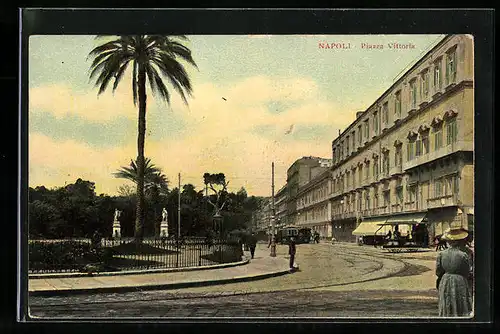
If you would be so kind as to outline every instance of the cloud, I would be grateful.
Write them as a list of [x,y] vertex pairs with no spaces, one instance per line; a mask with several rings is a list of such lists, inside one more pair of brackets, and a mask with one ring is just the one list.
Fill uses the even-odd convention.
[[[163,122],[159,117],[165,117],[165,124],[149,123],[148,129],[156,132],[147,137],[145,155],[151,158],[155,164],[161,167],[174,187],[177,180],[177,174],[181,171],[183,183],[193,183],[198,189],[202,188],[202,175],[206,172],[224,172],[231,181],[229,190],[236,191],[243,185],[250,194],[270,195],[271,163],[275,161],[276,173],[276,187],[281,187],[286,181],[286,170],[297,158],[310,155],[330,157],[330,141],[336,136],[338,128],[352,121],[353,113],[321,98],[322,94],[314,82],[308,78],[286,79],[258,76],[222,86],[204,82],[196,86],[195,95],[186,107],[179,98],[173,98],[171,107],[164,111],[158,101],[150,99],[148,121]],[[136,156],[136,148],[132,140],[124,142],[120,147],[94,147],[74,139],[56,140],[48,134],[43,135],[35,130],[30,135],[30,184],[61,185],[80,177],[96,182],[96,191],[114,194],[117,187],[126,181],[113,178],[112,173]],[[74,93],[67,87],[51,86],[43,88],[34,88],[35,97],[33,110],[48,110],[58,117],[67,117],[67,110],[97,122],[107,122],[124,114],[116,110],[126,110],[135,120],[136,114],[132,102],[118,101],[127,96],[125,91],[120,96],[104,95],[97,100],[94,92],[86,94]],[[272,101],[280,103],[283,109],[280,113],[272,113],[267,106]],[[169,120],[182,127],[182,131],[170,135]],[[106,115],[90,112],[98,109],[109,109]],[[43,92],[56,98],[56,106],[53,100],[44,98]],[[254,130],[260,127],[266,131],[260,132]],[[293,132],[286,134],[293,124]],[[158,131],[165,131],[164,135],[157,135]],[[41,174],[43,170],[47,174],[46,178]]]
[[127,77],[125,76],[114,94],[112,92],[112,82],[107,91],[98,96],[97,94],[98,90],[93,88],[89,83],[87,90],[76,90],[69,85],[62,83],[52,84],[35,87],[31,87],[29,93],[29,113],[50,113],[60,119],[71,115],[80,117],[87,120],[98,122],[107,122],[122,116],[133,119],[137,118],[137,109],[133,103],[131,87],[131,74]]

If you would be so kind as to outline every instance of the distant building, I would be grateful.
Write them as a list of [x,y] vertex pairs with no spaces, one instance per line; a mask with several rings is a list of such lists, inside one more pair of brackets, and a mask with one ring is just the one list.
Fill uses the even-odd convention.
[[320,237],[325,238],[329,238],[332,236],[331,215],[331,204],[329,200],[331,192],[331,173],[330,168],[325,167],[322,173],[315,176],[311,181],[299,188],[297,196],[297,214],[296,225],[309,227],[320,234]]
[[287,204],[288,200],[288,194],[286,184],[276,193],[275,198],[275,212],[276,224],[277,228],[283,227],[287,225],[288,225],[288,214],[287,216],[288,208]]
[[307,184],[317,176],[332,166],[332,160],[318,157],[309,156],[303,157],[295,161],[289,168],[287,172],[287,182],[286,186],[287,190],[287,224],[297,224],[297,197],[299,192],[299,188],[304,186]]

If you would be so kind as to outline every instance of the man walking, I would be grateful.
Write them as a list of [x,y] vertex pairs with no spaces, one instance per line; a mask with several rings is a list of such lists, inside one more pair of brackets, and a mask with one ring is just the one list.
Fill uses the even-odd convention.
[[254,232],[252,232],[251,236],[249,238],[248,243],[251,255],[252,260],[254,257],[256,247],[257,239]]
[[293,270],[294,268],[294,262],[296,251],[296,247],[295,238],[293,237],[291,237],[289,243],[289,247],[290,263],[289,261],[290,270]]

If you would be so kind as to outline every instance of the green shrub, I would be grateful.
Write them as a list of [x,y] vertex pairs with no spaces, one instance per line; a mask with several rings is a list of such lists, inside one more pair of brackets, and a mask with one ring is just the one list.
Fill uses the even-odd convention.
[[91,245],[83,242],[67,241],[49,241],[45,242],[35,241],[29,242],[29,270],[33,271],[54,270],[76,270],[89,263],[95,262],[99,262],[99,255],[96,251],[92,249]]

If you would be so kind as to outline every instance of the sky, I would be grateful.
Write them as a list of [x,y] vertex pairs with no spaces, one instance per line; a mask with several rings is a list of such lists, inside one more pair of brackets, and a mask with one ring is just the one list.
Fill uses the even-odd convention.
[[[286,184],[286,171],[293,162],[303,156],[331,157],[331,141],[354,120],[357,111],[366,110],[407,69],[445,36],[437,35],[194,35],[185,44],[191,49],[197,68],[186,66],[192,82],[193,94],[186,106],[171,87],[172,96],[170,105],[155,96],[148,88],[145,155],[168,176],[172,188],[178,185],[178,173],[181,173],[181,184],[190,183],[202,190],[204,173],[225,173],[231,192],[244,187],[251,196],[271,196],[271,163],[275,162],[275,190]],[[125,76],[115,93],[110,89],[99,96],[93,82],[89,80],[89,52],[103,41],[91,36],[51,36],[30,36],[29,49],[29,145],[29,185],[33,187],[43,185],[50,188],[63,186],[80,178],[95,182],[97,194],[115,195],[119,186],[130,183],[111,174],[137,157],[137,109],[133,103],[130,70]],[[321,48],[319,43],[344,43],[345,49]],[[389,49],[387,43],[414,44],[409,49]],[[383,46],[383,48],[366,48],[366,44]]]

